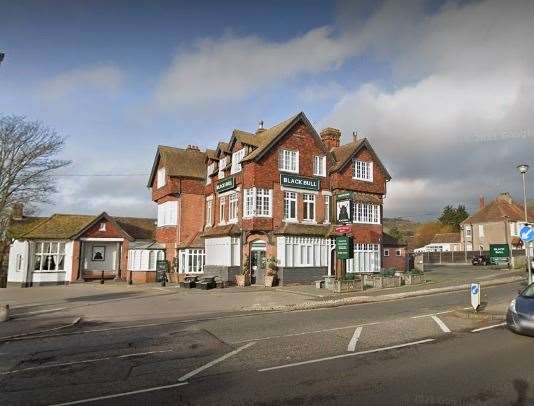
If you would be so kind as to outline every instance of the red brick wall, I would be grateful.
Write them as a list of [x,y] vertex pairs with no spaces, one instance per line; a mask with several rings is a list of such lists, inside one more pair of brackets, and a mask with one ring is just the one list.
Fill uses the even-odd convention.
[[353,171],[352,162],[347,163],[345,167],[340,171],[331,175],[331,179],[332,189],[352,190],[362,192],[374,193],[383,195],[386,191],[386,185],[385,175],[376,161],[374,161],[373,156],[365,147],[356,155],[356,159],[367,161],[373,161],[373,182],[360,181],[352,178]]
[[[108,221],[103,219],[95,224],[84,233],[82,237],[93,238],[122,238],[123,236],[117,228],[112,223]],[[106,226],[105,231],[100,231],[100,224],[105,222]]]
[[[402,272],[406,271],[407,263],[406,251],[405,247],[388,246],[384,246],[382,249],[382,268],[394,268]],[[384,249],[389,249],[389,256],[384,256]],[[397,249],[401,250],[401,256],[397,256],[396,253]]]

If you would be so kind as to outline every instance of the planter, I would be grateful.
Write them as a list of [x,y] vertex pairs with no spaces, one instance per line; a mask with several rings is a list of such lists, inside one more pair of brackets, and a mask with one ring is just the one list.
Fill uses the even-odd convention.
[[264,281],[264,285],[267,287],[271,287],[275,286],[277,279],[277,277],[273,275],[266,275]]
[[403,276],[404,284],[407,285],[415,285],[422,284],[425,282],[423,274],[407,274]]
[[373,283],[373,287],[381,289],[381,288],[385,288],[400,287],[402,284],[402,277],[390,277],[376,276],[372,279]]
[[237,286],[242,287],[249,286],[251,283],[251,279],[250,274],[244,274],[246,275],[241,274],[240,275],[236,275],[236,282]]
[[356,279],[352,280],[337,280],[333,281],[332,288],[333,292],[339,293],[359,291],[363,291],[363,281],[360,279]]

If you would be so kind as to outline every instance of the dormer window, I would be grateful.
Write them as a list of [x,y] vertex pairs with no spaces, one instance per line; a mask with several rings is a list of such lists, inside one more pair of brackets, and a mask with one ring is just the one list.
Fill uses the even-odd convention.
[[156,185],[158,189],[166,185],[166,172],[164,167],[161,168],[159,168],[157,172],[157,181]]
[[224,174],[224,170],[227,165],[227,157],[223,157],[225,158],[220,159],[218,166],[218,177],[219,179],[223,179],[225,175]]
[[359,160],[355,160],[353,170],[353,178],[359,180],[371,182],[373,181],[373,162],[363,161]]
[[102,232],[106,231],[106,224],[107,223],[104,222],[100,223],[99,227],[99,231]]
[[245,154],[245,148],[242,148],[232,154],[232,159],[231,174],[233,174],[237,173],[241,171],[241,160],[244,158]]

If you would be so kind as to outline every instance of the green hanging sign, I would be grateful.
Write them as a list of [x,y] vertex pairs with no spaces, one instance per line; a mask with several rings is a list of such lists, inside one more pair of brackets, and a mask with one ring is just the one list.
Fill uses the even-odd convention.
[[349,236],[336,236],[336,255],[338,259],[344,260],[353,258],[354,251],[353,246],[353,238]]

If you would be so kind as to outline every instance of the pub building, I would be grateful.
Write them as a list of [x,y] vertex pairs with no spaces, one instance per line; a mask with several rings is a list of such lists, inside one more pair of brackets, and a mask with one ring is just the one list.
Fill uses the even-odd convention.
[[[159,146],[149,185],[152,189],[153,199],[158,205],[158,227],[155,240],[166,245],[167,259],[174,260],[174,268],[181,274],[202,274],[206,276],[218,276],[231,284],[247,263],[254,283],[263,283],[267,261],[276,260],[280,283],[297,283],[313,281],[340,271],[335,254],[335,226],[340,223],[349,223],[347,235],[353,236],[353,258],[346,260],[346,273],[379,272],[381,267],[382,203],[390,176],[367,140],[353,136],[351,142],[341,145],[341,131],[327,127],[319,135],[302,112],[270,128],[263,128],[262,122],[254,133],[235,129],[228,142],[219,142],[216,149],[202,152],[196,147],[181,149]],[[195,161],[176,163],[177,159]]]

